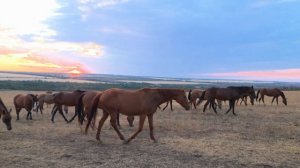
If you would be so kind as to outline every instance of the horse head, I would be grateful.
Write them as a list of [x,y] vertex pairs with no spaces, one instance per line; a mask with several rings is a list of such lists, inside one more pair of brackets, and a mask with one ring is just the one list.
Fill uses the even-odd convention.
[[287,100],[288,99],[284,98],[283,97],[282,101],[287,107]]
[[[11,124],[11,120],[12,118],[10,114],[12,110],[11,108],[9,111],[8,111],[6,107],[2,101],[0,98],[0,100],[1,110],[0,108],[2,115],[2,120],[5,125],[6,125],[7,129],[7,130],[11,130],[12,128]],[[1,118],[1,114],[0,116]]]
[[191,109],[190,108],[190,105],[187,98],[184,90],[182,90],[179,92],[178,93],[175,98],[174,98],[176,102],[177,102],[183,107],[187,110]]

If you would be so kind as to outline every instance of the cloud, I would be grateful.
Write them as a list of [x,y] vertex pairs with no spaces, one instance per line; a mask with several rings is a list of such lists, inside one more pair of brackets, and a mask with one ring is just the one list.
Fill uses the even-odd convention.
[[76,59],[81,57],[98,58],[104,55],[104,47],[94,42],[77,42],[56,40],[58,32],[52,28],[50,24],[55,19],[63,15],[63,13],[58,12],[62,7],[62,5],[58,3],[58,0],[30,0],[22,1],[14,0],[4,1],[0,0],[0,64],[1,70],[11,70],[53,72],[63,72],[75,70],[86,71],[83,65],[79,64]]
[[13,71],[34,72],[48,72],[61,73],[65,73],[73,71],[78,71],[82,73],[89,73],[90,71],[83,65],[78,62],[68,59],[61,58],[57,57],[53,58],[54,57],[50,57],[35,55],[30,54],[32,53],[14,53],[3,55],[0,50],[0,62],[4,63],[6,63],[1,65],[0,70],[3,71]]
[[246,79],[250,79],[269,80],[280,80],[299,81],[300,79],[300,69],[281,69],[279,70],[260,71],[243,71],[237,72],[219,73],[214,73],[208,74],[209,76],[216,77],[236,77]]
[[88,19],[87,18],[92,12],[94,10],[98,8],[103,8],[116,5],[127,2],[130,0],[78,0],[78,8],[82,13],[82,20]]

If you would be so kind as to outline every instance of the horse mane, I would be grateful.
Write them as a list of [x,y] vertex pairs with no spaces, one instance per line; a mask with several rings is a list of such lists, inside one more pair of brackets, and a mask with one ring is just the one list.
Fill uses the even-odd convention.
[[280,90],[280,94],[282,98],[286,100],[286,98],[283,92],[281,91]]
[[87,91],[83,90],[78,89],[73,92],[78,92],[83,93]]
[[1,98],[0,99],[0,105],[2,105],[5,110],[8,111]]

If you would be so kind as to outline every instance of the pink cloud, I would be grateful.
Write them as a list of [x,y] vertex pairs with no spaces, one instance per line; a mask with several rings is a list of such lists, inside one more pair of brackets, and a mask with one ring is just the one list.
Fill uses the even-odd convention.
[[248,79],[252,79],[278,80],[300,80],[300,69],[281,69],[279,70],[260,71],[243,71],[237,72],[219,73],[215,73],[209,74],[209,76],[220,77],[235,77]]

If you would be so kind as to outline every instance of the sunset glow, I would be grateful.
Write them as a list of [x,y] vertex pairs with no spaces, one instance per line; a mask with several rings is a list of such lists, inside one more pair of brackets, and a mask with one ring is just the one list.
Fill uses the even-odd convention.
[[262,71],[245,71],[237,72],[221,73],[217,73],[209,74],[210,76],[217,77],[233,77],[231,78],[237,77],[245,79],[251,79],[270,80],[287,80],[300,81],[300,69],[284,69],[280,70]]
[[300,37],[299,11],[300,0],[292,0],[210,1],[204,0],[190,1],[174,0],[170,1],[98,0],[28,0],[24,1],[14,0],[0,0],[0,71],[52,72],[59,73],[79,74],[86,73],[124,75],[190,78],[247,79],[263,80],[299,81],[300,55],[299,41]]

